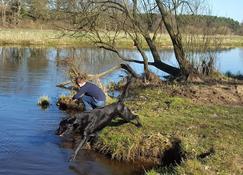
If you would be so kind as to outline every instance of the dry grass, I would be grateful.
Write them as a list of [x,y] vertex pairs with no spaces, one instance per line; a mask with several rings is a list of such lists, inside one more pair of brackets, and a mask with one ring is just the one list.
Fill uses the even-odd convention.
[[84,39],[82,40],[78,39],[69,37],[68,36],[62,37],[62,33],[61,31],[53,30],[49,30],[19,29],[4,29],[0,30],[0,44],[3,45],[30,45],[51,46],[63,46],[67,45],[79,47],[83,44],[85,45],[88,41]]
[[[71,37],[67,36],[61,37],[63,32],[56,30],[51,30],[29,29],[0,29],[0,44],[3,45],[35,45],[48,47],[52,46],[56,46],[85,47],[94,47],[93,43],[88,38],[84,37]],[[243,36],[219,35],[218,38],[223,41],[221,47],[225,48],[232,47],[243,47]],[[118,39],[116,42],[116,46],[119,48],[127,48],[129,49],[134,48],[134,44],[132,40],[125,33],[121,33],[118,37]],[[171,48],[172,44],[169,35],[165,34],[159,34],[156,41],[156,45],[160,48]],[[112,38],[112,35],[114,35],[114,32],[109,32],[107,37],[107,34],[100,34],[101,37],[108,38],[106,37]],[[142,45],[144,48],[148,48],[147,44],[146,44],[145,40],[142,40]],[[197,42],[203,42],[199,35]],[[82,33],[77,33],[76,36],[82,36]],[[67,34],[71,34],[68,31]]]

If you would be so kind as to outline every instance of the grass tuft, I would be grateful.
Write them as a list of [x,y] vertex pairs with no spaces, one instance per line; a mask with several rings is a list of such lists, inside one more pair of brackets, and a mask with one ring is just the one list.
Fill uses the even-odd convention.
[[50,98],[47,96],[42,96],[38,99],[38,103],[36,103],[44,109],[47,109],[45,108],[49,107],[50,103]]

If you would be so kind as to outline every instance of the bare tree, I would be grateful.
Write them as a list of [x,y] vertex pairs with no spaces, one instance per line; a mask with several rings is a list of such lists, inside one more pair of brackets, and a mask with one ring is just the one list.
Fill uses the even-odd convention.
[[[135,0],[92,0],[84,3],[81,7],[78,12],[80,16],[78,25],[77,27],[78,31],[87,32],[88,36],[98,47],[106,49],[116,53],[123,60],[131,62],[140,63],[144,65],[144,71],[146,75],[149,75],[148,65],[151,65],[167,73],[176,77],[179,76],[186,78],[191,74],[198,74],[197,70],[193,66],[187,58],[185,52],[182,40],[182,36],[177,17],[178,15],[189,12],[193,14],[193,8],[190,6],[197,6],[197,10],[200,4],[200,0],[196,4],[189,0],[157,0],[153,1],[147,0],[143,0],[139,1]],[[164,25],[171,39],[173,46],[176,58],[180,67],[178,68],[167,64],[161,60],[156,42],[159,31],[162,25]],[[131,39],[144,61],[140,61],[129,58],[125,58],[119,51],[116,46],[118,41],[123,38]],[[152,55],[153,60],[150,63],[144,49],[144,43],[145,43]]]
[[[157,20],[151,36],[151,25],[153,16],[159,16],[154,14],[153,9],[156,7],[154,3],[152,4],[148,1],[143,0],[139,4],[136,0],[132,1],[122,1],[124,0],[116,1],[95,1],[93,0],[81,5],[80,11],[78,13],[80,17],[79,20],[79,26],[77,26],[78,31],[87,32],[86,34],[98,47],[106,49],[116,53],[121,59],[126,61],[131,62],[139,63],[144,65],[144,71],[147,76],[149,75],[148,65],[154,66],[174,76],[178,76],[181,72],[180,69],[169,65],[161,61],[157,47],[155,44],[156,37],[160,27],[161,27],[161,18],[157,18]],[[131,39],[143,59],[143,61],[136,60],[129,58],[124,57],[116,46],[117,42],[122,39]],[[153,62],[149,62],[143,46],[143,42],[147,43],[150,50],[153,56]],[[144,6],[142,11],[140,6]]]
[[8,8],[9,1],[7,1],[1,0],[0,8],[1,12],[2,24],[4,26],[6,22],[6,12]]
[[167,0],[169,1],[156,0],[156,3],[163,20],[163,22],[170,36],[173,46],[175,55],[180,67],[181,71],[183,75],[187,76],[194,71],[191,63],[187,60],[182,41],[182,36],[181,34],[179,25],[177,21],[178,9],[179,8],[183,8],[184,5],[188,5],[189,9],[190,7],[189,1],[179,0]]
[[[215,71],[215,61],[218,55],[216,51],[220,49],[222,46],[223,41],[223,37],[217,34],[227,35],[228,29],[220,25],[216,25],[211,19],[206,17],[207,16],[202,16],[203,14],[208,16],[210,13],[210,9],[205,0],[202,6],[201,0],[192,2],[196,5],[190,6],[190,11],[196,12],[191,15],[181,15],[179,19],[180,29],[182,34],[182,41],[184,48],[186,57],[190,62],[193,66],[193,68],[197,70],[201,75],[210,77]],[[202,15],[196,15],[200,13]]]

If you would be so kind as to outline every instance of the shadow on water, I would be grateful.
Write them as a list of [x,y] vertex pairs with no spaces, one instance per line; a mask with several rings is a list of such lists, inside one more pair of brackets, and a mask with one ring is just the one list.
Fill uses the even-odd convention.
[[[138,164],[129,164],[113,161],[98,154],[88,151],[82,151],[77,162],[70,164],[69,159],[72,152],[68,147],[62,147],[61,139],[54,134],[61,118],[66,117],[66,113],[61,111],[54,105],[59,95],[68,93],[54,85],[67,80],[66,74],[64,73],[65,65],[59,65],[57,60],[69,57],[75,57],[80,58],[79,66],[83,71],[94,74],[99,73],[119,64],[120,60],[115,55],[103,50],[93,49],[76,49],[68,48],[62,49],[50,48],[46,49],[40,48],[16,48],[4,47],[0,49],[0,99],[1,103],[0,108],[0,174],[8,175],[51,175],[55,174],[62,175],[85,174],[89,175],[96,174],[117,175],[121,174],[126,175],[139,174],[142,167]],[[220,65],[219,70],[223,72],[229,71],[242,72],[243,63],[241,55],[243,49],[235,49],[220,53],[222,57],[219,60]],[[52,105],[47,109],[43,111],[37,105],[38,98],[46,94],[50,99]],[[115,71],[114,73],[105,77],[102,81],[106,83],[110,81],[118,81],[122,73],[121,71]],[[165,61],[169,63],[174,64],[172,51],[160,51],[166,57]],[[123,54],[132,57],[139,59],[139,53],[132,50],[122,50]],[[143,69],[142,65],[131,64],[137,72],[141,73]],[[164,73],[150,67],[152,71],[160,75],[164,75]],[[114,127],[120,123],[113,123]]]
[[104,156],[97,154],[91,151],[81,151],[79,157],[76,162],[72,163],[71,162],[70,168],[78,174],[83,175],[87,174],[88,175],[107,175],[111,174],[118,175],[127,175],[131,174],[134,175],[138,175],[143,174],[144,171],[142,166],[138,164],[133,163],[135,164],[122,163],[118,161],[107,159],[109,158],[104,158]]

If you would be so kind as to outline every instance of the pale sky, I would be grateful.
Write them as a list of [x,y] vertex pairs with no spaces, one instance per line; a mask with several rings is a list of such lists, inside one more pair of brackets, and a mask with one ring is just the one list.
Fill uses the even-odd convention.
[[218,16],[229,17],[240,22],[240,23],[243,22],[243,0],[209,0],[211,9],[212,9],[212,15]]

